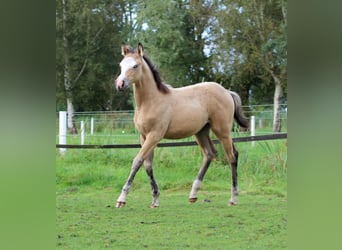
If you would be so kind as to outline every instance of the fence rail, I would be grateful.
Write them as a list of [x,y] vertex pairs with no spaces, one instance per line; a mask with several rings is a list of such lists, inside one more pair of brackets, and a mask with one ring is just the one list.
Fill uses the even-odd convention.
[[[142,146],[139,144],[90,144],[86,145],[66,144],[56,144],[56,148],[60,148],[81,149],[106,149],[117,148],[121,149],[130,148],[139,148]],[[253,136],[241,137],[233,138],[233,142],[239,142],[258,141],[269,140],[282,139],[286,139],[287,137],[287,133],[275,133],[277,134],[263,135]],[[193,146],[197,145],[197,141],[190,141],[188,142],[172,142],[160,143],[156,146],[159,147],[172,147],[189,146]],[[216,139],[212,141],[215,144],[220,144],[219,140]]]

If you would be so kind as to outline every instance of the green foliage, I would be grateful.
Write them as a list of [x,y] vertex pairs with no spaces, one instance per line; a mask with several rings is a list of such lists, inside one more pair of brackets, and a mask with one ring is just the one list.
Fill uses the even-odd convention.
[[[237,91],[241,96],[244,104],[264,104],[273,102],[275,77],[280,80],[286,101],[287,79],[286,75],[287,55],[286,17],[287,11],[286,0],[266,1],[235,0],[231,1],[164,1],[154,0],[140,1],[136,0],[122,1],[93,0],[89,1],[72,0],[67,2],[67,27],[63,29],[61,1],[56,1],[56,110],[65,109],[66,95],[64,76],[65,54],[70,58],[71,91],[76,111],[107,110],[121,110],[134,108],[131,92],[117,93],[113,87],[115,77],[120,71],[118,64],[121,60],[120,45],[125,42],[135,47],[139,41],[143,43],[146,51],[159,69],[164,80],[176,87],[203,81],[217,81],[225,87]],[[63,47],[63,33],[69,42],[67,51]]]
[[242,96],[244,103],[247,103],[250,93],[253,92],[253,98],[250,104],[267,103],[272,103],[273,99],[272,93],[274,92],[274,76],[280,77],[284,90],[286,89],[287,40],[286,35],[286,1],[279,0],[275,1],[264,1],[235,0],[233,1],[222,1],[217,10],[217,21],[218,25],[214,27],[211,34],[214,38],[212,42],[216,45],[212,51],[212,62],[220,71],[231,73],[231,78],[227,78],[231,88],[237,90]]
[[202,36],[208,16],[202,16],[203,12],[201,6],[198,8],[187,1],[167,1],[149,0],[140,3],[137,15],[138,24],[140,28],[137,34],[137,39],[145,44],[146,49],[150,53],[152,58],[159,68],[165,81],[176,87],[187,85],[202,81],[207,78],[206,67],[207,58],[204,54],[204,40]]
[[[65,77],[64,73],[65,57],[69,57],[70,67],[70,89],[76,111],[108,110],[117,109],[133,109],[132,103],[129,104],[130,94],[120,95],[114,92],[113,83],[114,85],[115,74],[119,74],[119,67],[118,63],[121,59],[120,49],[121,43],[127,39],[131,23],[127,18],[128,12],[135,1],[117,1],[113,3],[110,1],[96,0],[86,1],[73,0],[71,1],[66,1],[66,11],[67,21],[63,27],[63,20],[61,1],[56,1],[56,52],[57,110],[66,109],[66,90],[64,84]],[[64,37],[67,41],[67,48],[64,47]]]

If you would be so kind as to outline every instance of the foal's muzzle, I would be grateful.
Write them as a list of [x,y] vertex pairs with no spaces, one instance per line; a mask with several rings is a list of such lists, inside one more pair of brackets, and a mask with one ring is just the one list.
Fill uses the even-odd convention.
[[115,81],[116,89],[119,91],[123,91],[127,89],[129,85],[128,82],[129,81],[125,78],[123,79],[118,79]]

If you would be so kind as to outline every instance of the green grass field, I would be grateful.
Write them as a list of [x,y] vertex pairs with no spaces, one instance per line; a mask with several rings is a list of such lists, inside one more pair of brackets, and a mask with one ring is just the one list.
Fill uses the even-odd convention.
[[[197,203],[189,205],[188,197],[192,183],[202,162],[202,158],[199,147],[156,148],[154,167],[155,176],[161,190],[160,207],[156,209],[150,209],[151,194],[149,180],[143,169],[138,172],[127,200],[126,208],[115,209],[115,203],[130,170],[132,161],[139,149],[68,149],[63,158],[56,148],[56,249],[281,249],[287,247],[287,140],[282,140],[255,142],[254,146],[250,143],[235,143],[240,154],[238,171],[240,193],[237,206],[228,207],[231,182],[230,169],[225,159],[221,146],[217,144],[218,155],[215,161],[211,164],[198,195]],[[113,138],[114,143],[137,143],[137,134],[119,139]]]

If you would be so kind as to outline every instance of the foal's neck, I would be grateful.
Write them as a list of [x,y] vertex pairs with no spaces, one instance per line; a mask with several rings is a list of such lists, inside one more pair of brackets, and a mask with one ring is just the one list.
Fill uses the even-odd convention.
[[143,62],[143,75],[141,79],[138,83],[135,83],[133,88],[136,107],[139,108],[144,105],[148,105],[152,103],[154,100],[160,96],[160,93],[158,89],[152,73],[145,62]]

